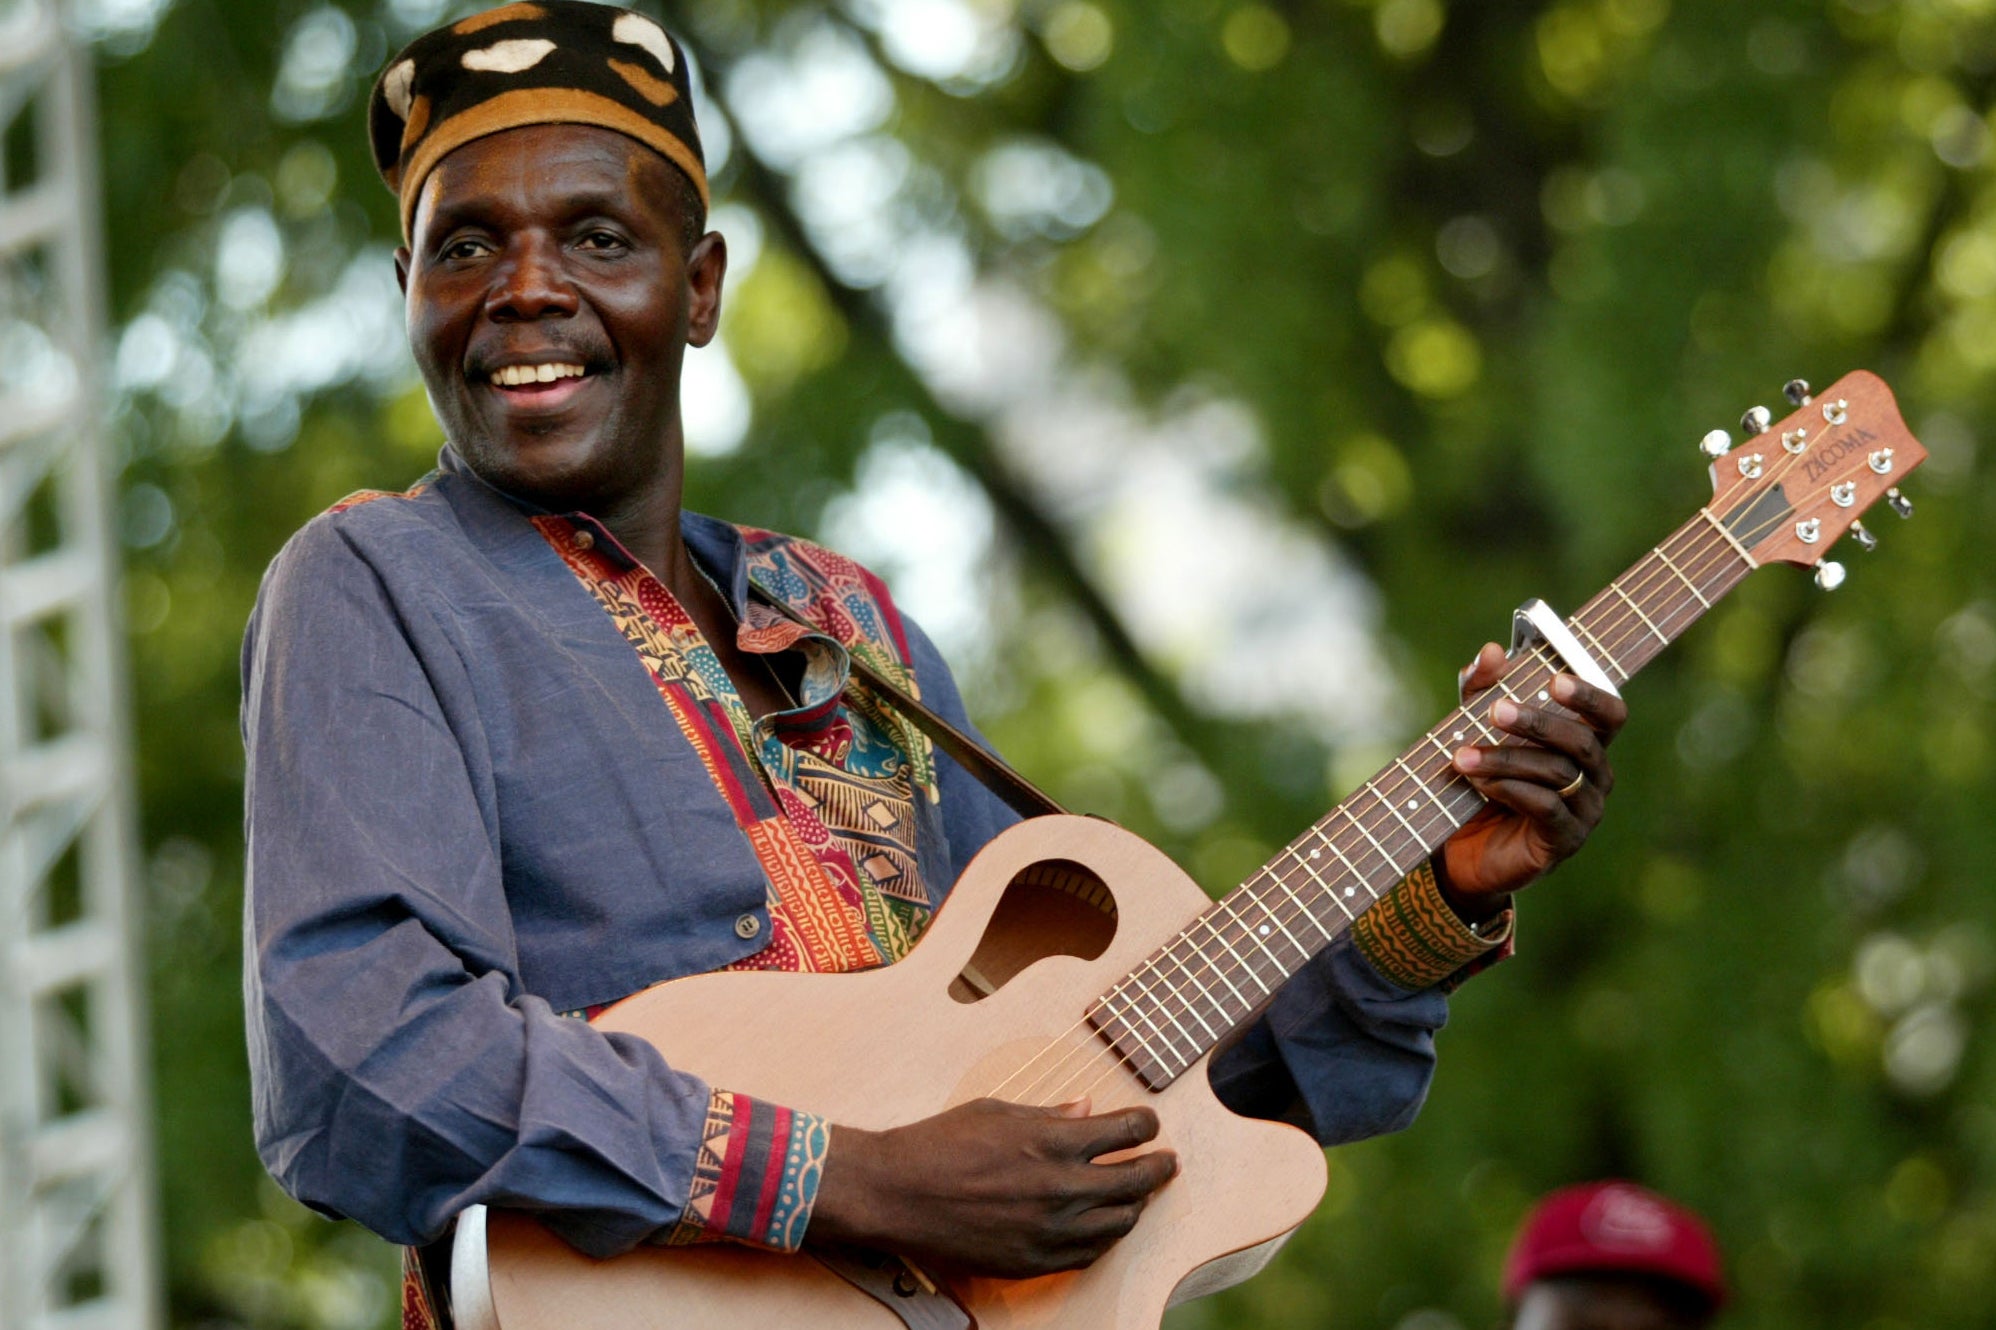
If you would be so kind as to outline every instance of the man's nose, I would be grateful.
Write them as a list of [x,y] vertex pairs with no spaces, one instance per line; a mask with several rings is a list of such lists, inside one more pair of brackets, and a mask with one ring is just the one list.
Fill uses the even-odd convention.
[[496,321],[526,321],[574,316],[577,305],[577,294],[564,269],[559,245],[550,238],[521,238],[496,272],[486,302],[486,315]]

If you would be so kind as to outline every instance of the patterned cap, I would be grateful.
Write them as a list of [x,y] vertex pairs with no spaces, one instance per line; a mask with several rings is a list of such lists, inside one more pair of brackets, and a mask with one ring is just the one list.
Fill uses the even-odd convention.
[[409,238],[416,198],[427,175],[447,153],[473,139],[523,126],[556,123],[592,124],[621,132],[658,151],[687,175],[706,204],[709,194],[684,55],[677,43],[657,22],[640,14],[583,0],[527,0],[478,13],[416,39],[385,67],[370,96],[369,129],[376,168],[399,198],[403,236]]
[[1527,1286],[1540,1278],[1579,1273],[1628,1273],[1662,1279],[1698,1292],[1714,1310],[1725,1302],[1726,1292],[1718,1247],[1705,1223],[1694,1213],[1645,1188],[1623,1181],[1603,1181],[1569,1187],[1547,1195],[1526,1219],[1507,1258],[1503,1279],[1504,1298],[1515,1306]]

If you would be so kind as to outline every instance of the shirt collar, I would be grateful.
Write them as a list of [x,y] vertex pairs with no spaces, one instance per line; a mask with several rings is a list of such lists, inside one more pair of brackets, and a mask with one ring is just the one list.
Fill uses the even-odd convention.
[[[692,557],[726,594],[738,623],[746,618],[749,580],[747,550],[740,531],[730,523],[681,508],[680,535]],[[482,478],[446,443],[439,452],[438,469],[476,485],[531,516],[559,516],[596,536],[599,553],[626,568],[638,563],[609,529],[592,515],[581,510],[556,512],[507,492]]]

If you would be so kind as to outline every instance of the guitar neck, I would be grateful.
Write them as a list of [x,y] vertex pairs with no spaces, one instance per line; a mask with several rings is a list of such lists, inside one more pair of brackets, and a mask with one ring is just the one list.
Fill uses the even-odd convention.
[[[1499,698],[1546,705],[1553,675],[1570,669],[1544,645],[1514,654],[1500,681],[1453,711],[1102,998],[1089,1014],[1090,1022],[1151,1089],[1162,1089],[1266,1005],[1283,982],[1329,945],[1483,807],[1485,800],[1453,769],[1452,754],[1467,743],[1517,742],[1489,722],[1489,707]],[[1566,622],[1576,639],[1618,686],[1648,663],[1757,566],[1745,542],[1759,519],[1753,506],[1743,505],[1722,519],[1705,508],[1609,584]]]

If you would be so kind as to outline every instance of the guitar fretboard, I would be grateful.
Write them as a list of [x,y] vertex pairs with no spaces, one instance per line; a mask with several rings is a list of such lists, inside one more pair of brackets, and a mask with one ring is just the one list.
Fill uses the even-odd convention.
[[[1484,806],[1484,799],[1452,766],[1453,754],[1466,744],[1518,743],[1491,722],[1488,709],[1499,699],[1557,707],[1548,690],[1554,674],[1567,670],[1547,646],[1517,654],[1501,681],[1453,711],[1108,993],[1089,1012],[1089,1022],[1148,1087],[1162,1089],[1267,1004],[1281,984],[1334,940]],[[1640,670],[1752,570],[1756,564],[1733,528],[1761,520],[1762,503],[1722,518],[1705,509],[1614,580],[1566,622],[1577,640],[1618,686]]]

